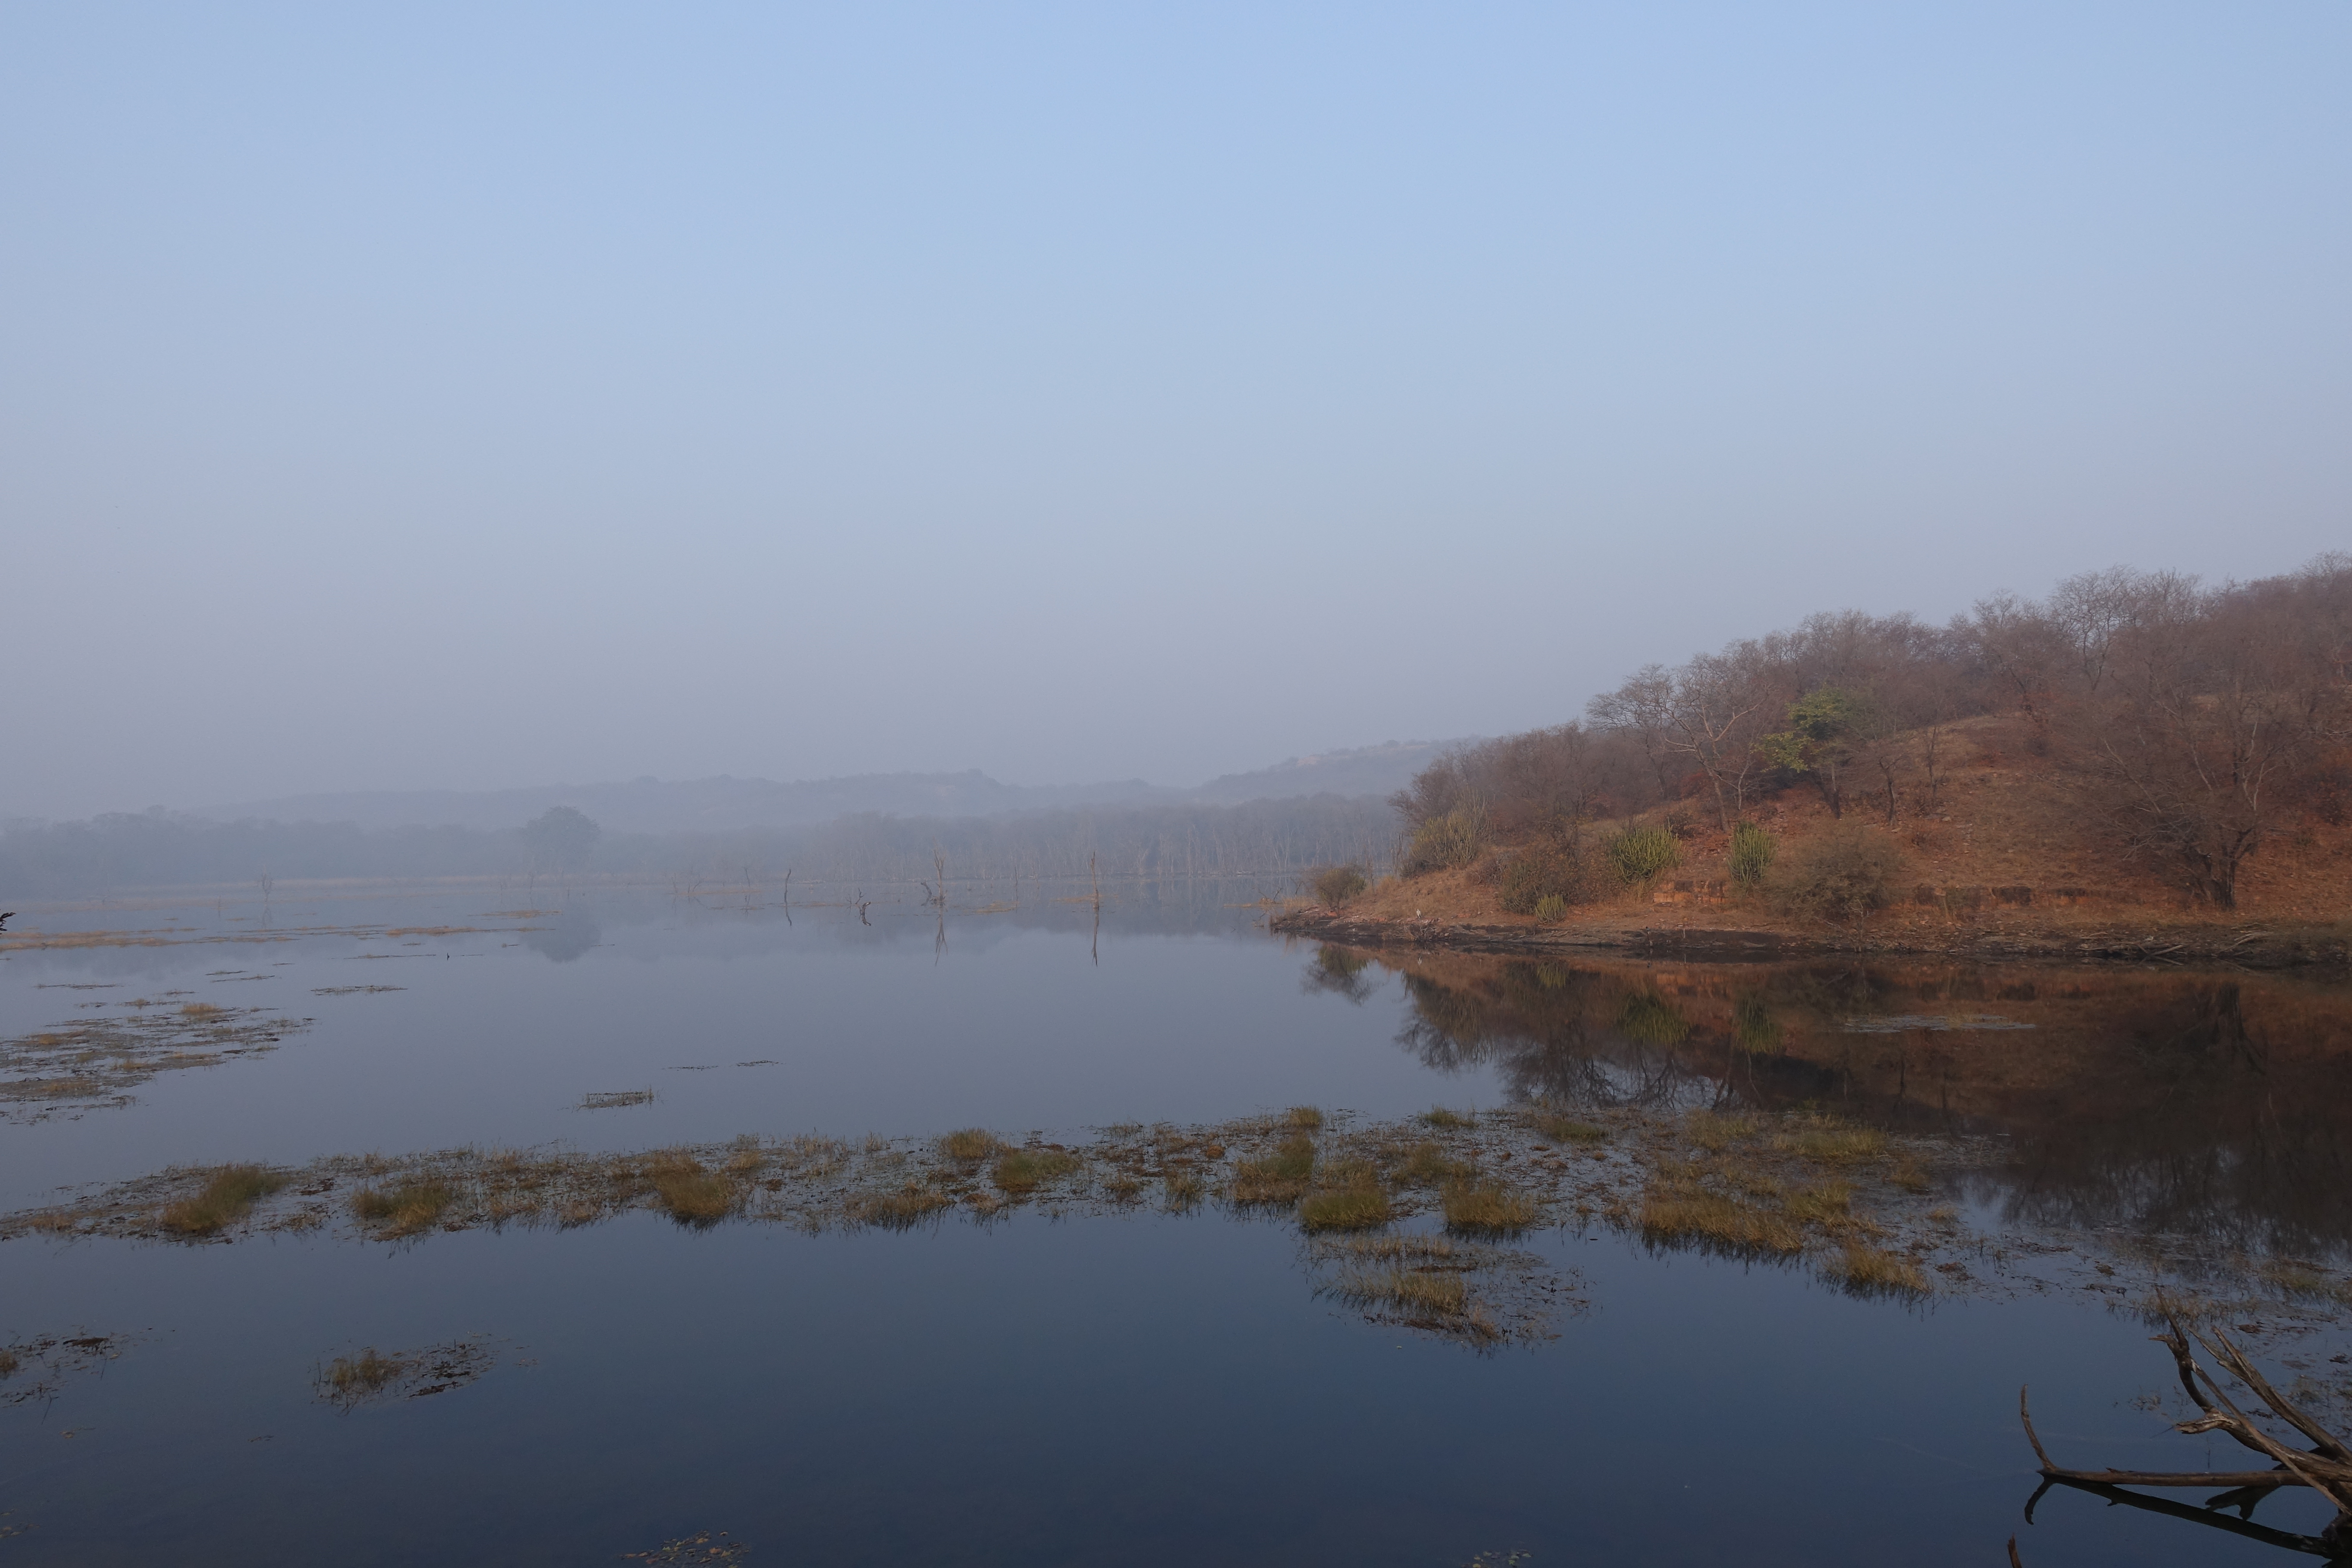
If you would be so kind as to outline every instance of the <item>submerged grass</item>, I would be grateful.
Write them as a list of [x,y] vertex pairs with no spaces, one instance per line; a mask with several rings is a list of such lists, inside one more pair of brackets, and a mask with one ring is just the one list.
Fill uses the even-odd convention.
[[212,1235],[248,1215],[256,1203],[287,1185],[291,1177],[257,1164],[231,1164],[214,1169],[204,1187],[194,1195],[166,1206],[157,1218],[163,1229],[188,1236]]
[[906,1229],[917,1225],[955,1203],[952,1195],[931,1187],[913,1184],[896,1193],[865,1195],[852,1201],[850,1215],[855,1223],[889,1229]]
[[356,1355],[335,1358],[319,1376],[323,1392],[338,1403],[352,1404],[378,1394],[404,1376],[408,1369],[405,1361],[382,1355],[372,1346]]

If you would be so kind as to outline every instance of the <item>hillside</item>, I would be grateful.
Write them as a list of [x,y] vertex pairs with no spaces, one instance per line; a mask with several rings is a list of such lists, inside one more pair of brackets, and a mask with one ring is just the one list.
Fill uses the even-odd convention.
[[1442,756],[1396,798],[1409,827],[1396,874],[1357,891],[1344,876],[1319,884],[1320,905],[1282,921],[1293,932],[1488,949],[1708,943],[1726,950],[1866,949],[2149,955],[2200,953],[2263,963],[2345,957],[2352,868],[2352,563],[2328,557],[2295,577],[2204,590],[2179,577],[2116,572],[2065,583],[2045,605],[2002,598],[1942,629],[1848,613],[1700,657],[1680,669],[1647,668],[1590,705],[1588,721],[1486,742]]

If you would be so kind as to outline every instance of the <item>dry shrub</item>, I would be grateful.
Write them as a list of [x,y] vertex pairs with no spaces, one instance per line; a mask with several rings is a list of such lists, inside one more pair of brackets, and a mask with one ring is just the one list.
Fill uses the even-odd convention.
[[1061,1149],[1010,1149],[1000,1156],[992,1171],[991,1181],[999,1190],[1009,1193],[1024,1193],[1033,1191],[1045,1183],[1063,1177],[1078,1169],[1082,1162],[1077,1156]]
[[1370,884],[1364,867],[1353,863],[1320,868],[1312,875],[1310,884],[1315,896],[1321,904],[1334,908],[1343,905],[1362,894]]
[[1507,912],[1554,920],[1561,917],[1570,906],[1591,901],[1600,892],[1587,863],[1567,847],[1553,843],[1542,843],[1517,852],[1500,868],[1498,903]]
[[1797,914],[1834,921],[1859,920],[1889,904],[1902,871],[1902,858],[1896,845],[1883,831],[1847,821],[1795,850],[1772,881],[1774,895],[1784,909]]
[[1470,865],[1476,859],[1487,842],[1487,832],[1483,815],[1473,809],[1457,809],[1422,822],[1414,828],[1400,862],[1399,874],[1409,877]]

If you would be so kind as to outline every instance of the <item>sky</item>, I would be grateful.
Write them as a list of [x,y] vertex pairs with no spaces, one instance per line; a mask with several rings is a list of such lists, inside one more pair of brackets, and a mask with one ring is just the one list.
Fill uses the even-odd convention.
[[315,791],[977,768],[1012,783],[1202,779],[1332,747],[1510,731],[1566,720],[1629,671],[1844,606],[1948,617],[1982,595],[2121,563],[2250,578],[2352,544],[2352,9],[2335,0],[2199,5],[114,5],[2,2],[0,51],[0,816],[57,817]]

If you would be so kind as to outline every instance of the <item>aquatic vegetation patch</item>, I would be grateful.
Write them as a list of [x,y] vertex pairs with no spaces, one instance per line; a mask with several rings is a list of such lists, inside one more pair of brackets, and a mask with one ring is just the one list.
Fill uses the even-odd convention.
[[669,1150],[654,1155],[646,1163],[646,1175],[659,1205],[682,1225],[709,1226],[734,1212],[742,1196],[736,1184],[722,1175],[711,1173],[689,1150]]
[[857,1195],[850,1201],[848,1212],[853,1223],[889,1229],[906,1229],[921,1223],[955,1204],[952,1194],[929,1185],[911,1184],[897,1192]]
[[1077,1155],[1057,1147],[1010,1149],[998,1158],[991,1172],[991,1181],[1001,1192],[1030,1194],[1048,1182],[1055,1181],[1078,1170],[1083,1163]]
[[938,1151],[942,1157],[956,1162],[976,1163],[992,1158],[1005,1147],[994,1133],[982,1129],[973,1128],[956,1131],[944,1135],[937,1141]]
[[584,1094],[578,1109],[588,1110],[619,1109],[651,1103],[656,1098],[654,1091],[646,1089],[619,1091],[594,1091]]
[[379,1226],[378,1234],[391,1238],[415,1235],[430,1227],[457,1201],[455,1187],[444,1181],[426,1177],[404,1181],[389,1187],[365,1187],[352,1196],[352,1210],[359,1219]]
[[1321,1130],[1325,1121],[1324,1114],[1319,1108],[1309,1105],[1291,1107],[1286,1113],[1284,1120],[1291,1127],[1311,1132]]
[[77,1374],[101,1371],[107,1363],[121,1358],[134,1342],[131,1336],[84,1333],[33,1336],[0,1345],[0,1407],[48,1401],[58,1396],[66,1379]]
[[1313,1174],[1317,1149],[1311,1137],[1300,1132],[1283,1141],[1271,1153],[1237,1163],[1230,1191],[1234,1203],[1244,1205],[1293,1205],[1304,1195]]
[[656,1564],[694,1564],[700,1568],[724,1568],[745,1561],[749,1547],[731,1540],[728,1532],[705,1530],[670,1541],[645,1552],[622,1553],[622,1559]]
[[158,1224],[166,1231],[187,1237],[210,1236],[246,1217],[259,1201],[286,1186],[292,1180],[288,1174],[256,1164],[232,1164],[213,1169],[197,1193],[164,1207],[158,1215]]
[[1923,1296],[1931,1292],[1930,1283],[1916,1263],[1905,1257],[1859,1242],[1849,1242],[1826,1267],[1824,1271],[1853,1293]]
[[1389,1224],[1393,1211],[1387,1192],[1382,1188],[1378,1169],[1368,1161],[1353,1160],[1326,1165],[1322,1184],[1298,1199],[1297,1210],[1301,1227],[1309,1232],[1372,1229]]
[[0,1041],[0,1121],[32,1122],[131,1103],[130,1091],[163,1071],[215,1066],[273,1049],[284,1038],[310,1024],[264,1007],[234,1008],[202,1003],[158,1010],[143,996],[121,1015],[98,1014]]
[[1444,1130],[1470,1129],[1475,1126],[1475,1112],[1457,1112],[1440,1105],[1423,1114],[1420,1120],[1431,1127]]
[[386,1354],[371,1346],[331,1360],[313,1371],[314,1396],[345,1413],[370,1403],[435,1396],[471,1384],[495,1367],[495,1345],[487,1335],[476,1335],[418,1350]]
[[1538,1208],[1530,1197],[1496,1179],[1465,1178],[1447,1183],[1442,1190],[1442,1209],[1447,1227],[1459,1231],[1499,1235],[1516,1234],[1535,1225]]

